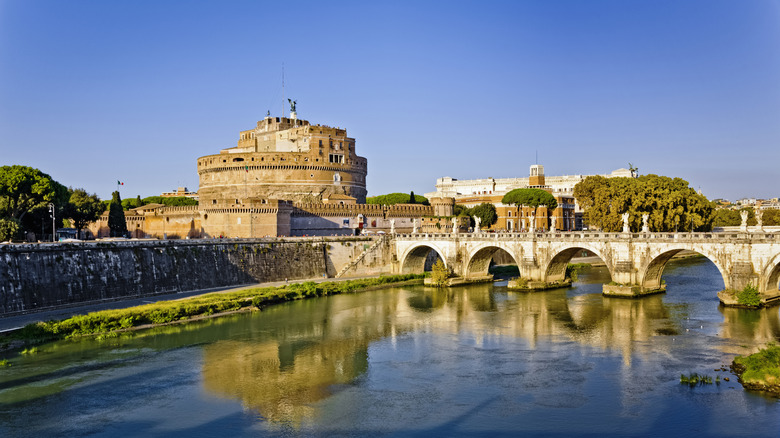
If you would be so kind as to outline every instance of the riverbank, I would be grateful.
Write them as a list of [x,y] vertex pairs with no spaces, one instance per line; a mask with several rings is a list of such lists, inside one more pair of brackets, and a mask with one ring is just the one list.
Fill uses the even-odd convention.
[[739,381],[746,389],[764,392],[780,398],[780,346],[776,345],[771,345],[747,357],[737,356],[732,363],[731,369],[738,377]]
[[194,320],[242,311],[260,309],[273,304],[312,297],[340,294],[385,287],[389,285],[420,284],[425,275],[409,274],[316,283],[311,281],[274,287],[253,287],[221,292],[210,293],[180,300],[159,302],[121,309],[102,310],[57,321],[39,322],[27,325],[21,329],[5,335],[0,343],[0,351],[16,350],[27,346],[49,341],[87,335],[102,335],[126,331],[143,329],[165,324],[189,322]]

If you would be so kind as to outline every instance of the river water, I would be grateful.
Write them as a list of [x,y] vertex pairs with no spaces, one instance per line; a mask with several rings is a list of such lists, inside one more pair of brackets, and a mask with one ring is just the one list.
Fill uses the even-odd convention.
[[[36,354],[9,357],[10,367],[0,368],[0,437],[243,436],[600,436],[780,436],[780,400],[745,391],[726,368],[736,354],[746,354],[780,338],[779,308],[753,311],[720,308],[716,294],[724,285],[715,266],[702,257],[672,262],[664,272],[668,293],[634,300],[601,297],[601,284],[610,278],[602,267],[581,274],[574,288],[534,293],[509,292],[502,282],[439,290],[419,286],[394,288],[287,303],[252,313],[148,330],[116,338],[63,341],[41,346]],[[693,387],[679,384],[680,375],[694,372],[720,378],[720,383]]]

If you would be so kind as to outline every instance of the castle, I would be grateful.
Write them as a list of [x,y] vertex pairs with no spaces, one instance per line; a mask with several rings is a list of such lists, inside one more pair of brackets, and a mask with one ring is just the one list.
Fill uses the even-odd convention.
[[[244,238],[290,236],[350,235],[374,232],[412,232],[418,225],[418,230],[434,232],[452,224],[436,217],[453,216],[454,198],[440,197],[431,200],[431,206],[416,204],[379,205],[365,204],[366,192],[367,160],[357,155],[355,141],[343,128],[312,124],[297,117],[293,101],[289,117],[273,117],[269,114],[252,129],[240,132],[237,146],[221,150],[219,154],[203,156],[197,159],[197,168],[200,182],[198,191],[199,205],[171,207],[159,204],[152,204],[125,211],[128,232],[135,238],[193,238],[226,237]],[[106,213],[88,228],[93,237],[109,236],[108,217]]]

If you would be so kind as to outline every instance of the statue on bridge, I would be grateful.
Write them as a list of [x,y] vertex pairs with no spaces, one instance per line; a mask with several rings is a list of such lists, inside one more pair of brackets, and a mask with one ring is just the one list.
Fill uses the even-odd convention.
[[390,232],[392,234],[396,234],[395,223],[395,219],[391,219],[390,222],[391,229]]
[[473,218],[475,222],[474,233],[479,234],[481,231],[480,227],[481,223],[481,218],[477,216],[473,216]]
[[530,223],[529,232],[535,232],[536,230],[536,218],[535,214],[532,214],[530,217]]
[[763,232],[763,210],[759,209],[758,208],[755,212],[755,216],[757,221],[756,232]]
[[551,233],[555,233],[556,231],[556,220],[554,216],[551,219],[549,231]]
[[741,213],[741,220],[740,231],[743,232],[748,232],[748,227],[747,223],[748,217],[748,212],[744,209]]
[[418,233],[418,229],[417,218],[413,219],[413,228],[412,232],[413,234],[417,234]]
[[628,212],[622,214],[623,228],[622,232],[625,233],[630,233],[629,220],[630,216]]
[[643,220],[642,229],[642,233],[648,233],[650,232],[649,227],[649,214],[645,212],[642,216],[642,222]]
[[452,232],[453,234],[457,234],[458,230],[458,221],[456,217],[453,217],[452,220]]

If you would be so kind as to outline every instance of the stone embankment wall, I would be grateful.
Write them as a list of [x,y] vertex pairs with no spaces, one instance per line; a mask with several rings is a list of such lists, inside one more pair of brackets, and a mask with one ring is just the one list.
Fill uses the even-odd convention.
[[286,239],[127,241],[13,245],[0,245],[0,316],[91,302],[122,299],[219,287],[227,287],[268,281],[333,276],[347,263],[363,251],[363,245],[372,243],[371,239],[308,238]]

